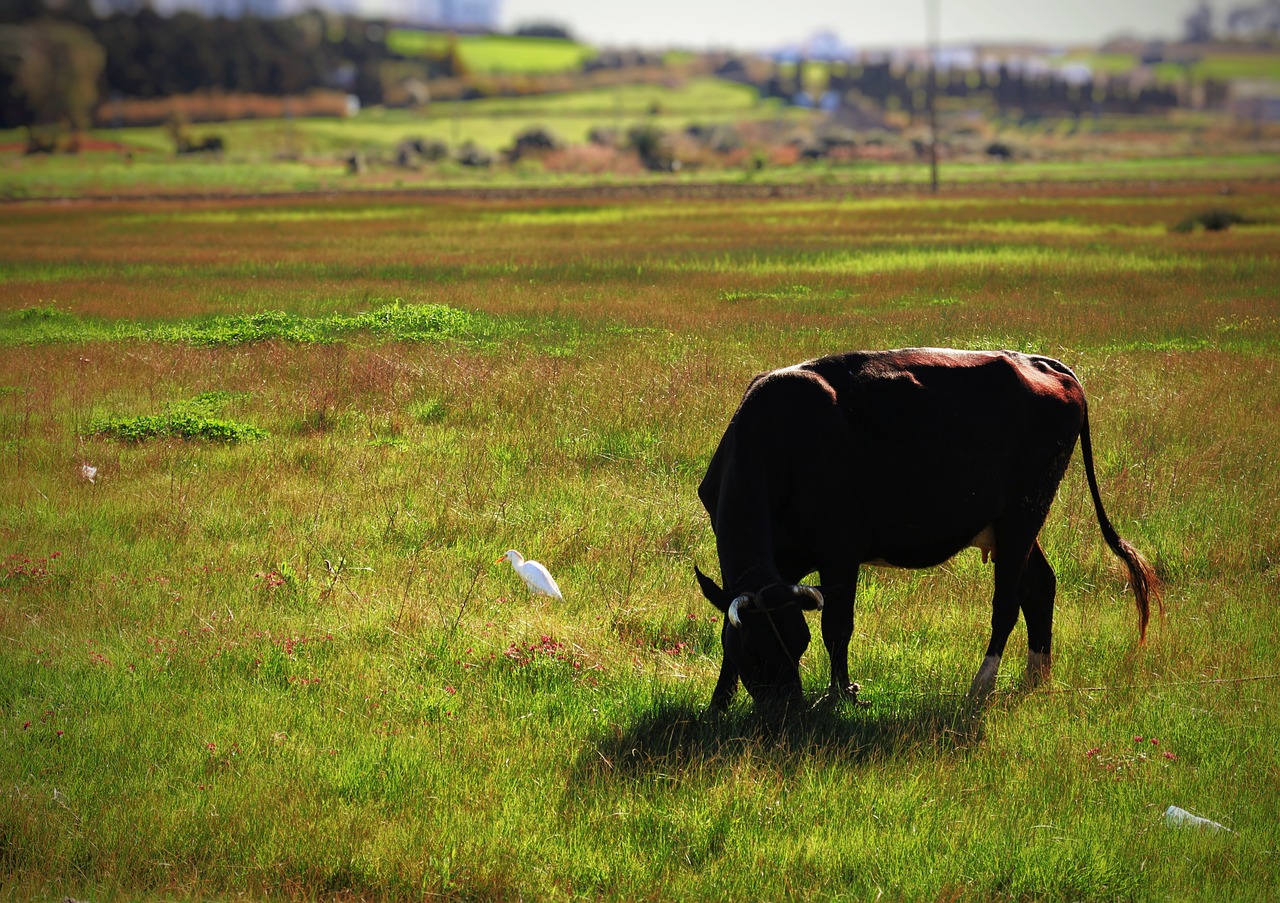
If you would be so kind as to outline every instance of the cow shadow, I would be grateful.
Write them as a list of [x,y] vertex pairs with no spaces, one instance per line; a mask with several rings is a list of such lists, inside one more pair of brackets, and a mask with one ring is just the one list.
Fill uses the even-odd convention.
[[821,704],[800,712],[770,713],[739,701],[728,713],[710,715],[686,702],[663,701],[626,724],[615,724],[594,738],[588,737],[574,765],[572,780],[583,783],[644,778],[656,774],[672,775],[716,761],[731,763],[747,756],[767,759],[784,771],[797,768],[817,756],[852,767],[928,751],[945,756],[962,756],[982,740],[984,711],[974,710],[963,696],[946,693],[861,707],[847,703]]

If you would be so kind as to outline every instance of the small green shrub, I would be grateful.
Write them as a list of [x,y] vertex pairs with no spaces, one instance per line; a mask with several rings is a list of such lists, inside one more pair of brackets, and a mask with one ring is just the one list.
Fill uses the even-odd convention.
[[215,415],[230,401],[237,397],[236,393],[213,392],[202,394],[191,400],[170,405],[166,413],[133,417],[99,418],[90,424],[91,433],[128,442],[140,442],[152,439],[169,437],[187,440],[201,440],[231,444],[264,438],[268,435],[266,431],[252,425],[224,419]]
[[481,331],[482,320],[473,314],[444,305],[405,305],[397,301],[371,311],[349,316],[338,314],[325,317],[303,317],[281,311],[268,311],[250,315],[217,317],[204,322],[161,326],[151,332],[151,336],[162,341],[179,342],[205,347],[225,347],[274,340],[307,344],[332,342],[349,333],[368,332],[401,341],[425,341],[472,338]]
[[443,420],[447,414],[447,409],[443,402],[437,399],[429,399],[410,406],[410,412],[421,424],[427,424]]
[[1200,228],[1206,231],[1224,231],[1235,225],[1251,225],[1254,221],[1229,209],[1213,208],[1189,216],[1172,227],[1172,231],[1179,233],[1188,233]]
[[15,318],[20,322],[29,323],[68,319],[71,315],[66,312],[50,306],[34,306],[21,309],[15,312]]

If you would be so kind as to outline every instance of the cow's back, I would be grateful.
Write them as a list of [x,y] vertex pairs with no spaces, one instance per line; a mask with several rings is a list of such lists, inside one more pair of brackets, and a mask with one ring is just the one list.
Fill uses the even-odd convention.
[[863,555],[910,567],[933,565],[947,558],[1015,506],[1035,498],[1034,508],[1047,510],[1080,431],[1084,412],[1083,392],[1071,371],[1053,359],[1010,352],[977,352],[906,348],[899,351],[846,353],[803,364],[834,388],[851,437],[842,455],[851,478],[847,492],[848,520],[863,527],[853,542],[868,546]]

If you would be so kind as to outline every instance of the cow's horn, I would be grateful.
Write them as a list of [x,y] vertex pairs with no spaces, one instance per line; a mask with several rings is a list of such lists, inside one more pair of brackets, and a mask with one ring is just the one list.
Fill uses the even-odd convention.
[[740,610],[750,605],[752,598],[752,594],[743,594],[736,597],[730,604],[727,611],[727,617],[731,624],[736,628],[741,628],[741,623],[739,612]]
[[814,610],[822,610],[824,603],[824,599],[822,594],[817,588],[802,584],[794,585],[794,591],[799,595],[805,596],[812,600],[815,606]]

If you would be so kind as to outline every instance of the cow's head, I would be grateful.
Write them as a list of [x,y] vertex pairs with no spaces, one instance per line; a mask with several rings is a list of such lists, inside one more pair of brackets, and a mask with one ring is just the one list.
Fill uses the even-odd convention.
[[813,587],[783,583],[772,584],[756,592],[733,594],[721,588],[695,566],[695,572],[704,596],[725,615],[722,630],[722,643],[725,660],[735,666],[743,684],[758,705],[804,705],[799,668],[800,658],[809,645],[811,635],[803,611],[821,610],[823,602],[822,594]]

